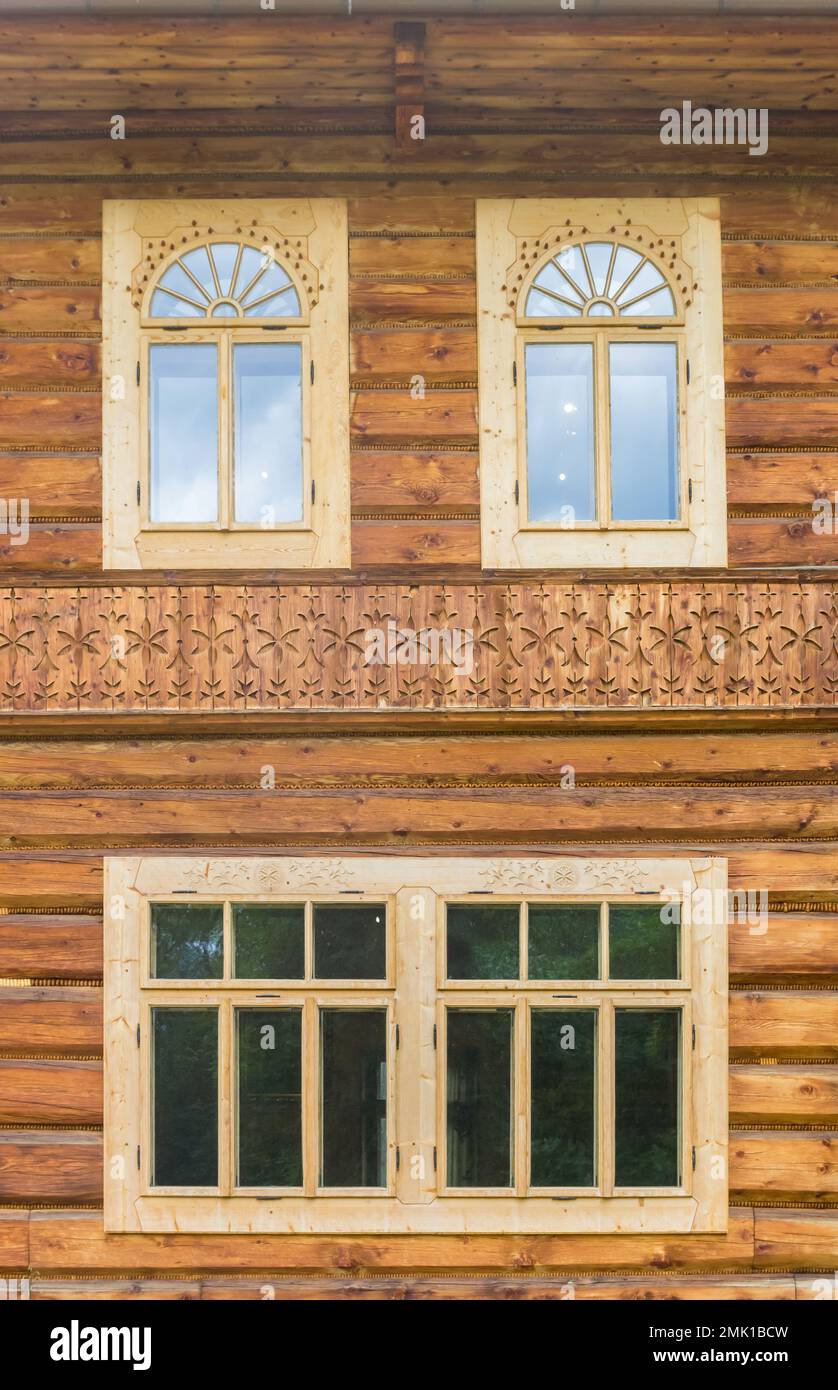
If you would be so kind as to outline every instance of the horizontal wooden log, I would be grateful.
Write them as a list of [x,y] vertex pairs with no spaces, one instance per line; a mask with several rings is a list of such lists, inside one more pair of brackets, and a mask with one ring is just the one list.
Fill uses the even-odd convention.
[[796,913],[769,913],[764,923],[733,922],[730,931],[730,978],[749,982],[791,980],[795,977],[822,979],[838,976],[838,914]]
[[731,1136],[729,1154],[730,1187],[733,1201],[798,1200],[831,1201],[838,1195],[838,1135],[826,1133],[788,1133],[767,1131],[760,1133],[737,1133]]
[[91,988],[33,987],[29,988],[4,988],[0,1000],[0,1051],[23,1053],[33,1052],[45,1055],[79,1055],[100,1053],[102,1049],[102,1013],[101,990]]
[[728,448],[751,448],[785,446],[838,448],[838,394],[831,397],[779,397],[750,399],[746,396],[728,397],[726,405],[726,433]]
[[653,1268],[660,1272],[710,1268],[748,1268],[753,1258],[753,1221],[750,1209],[732,1209],[726,1235],[642,1236],[627,1235],[471,1236],[374,1236],[361,1239],[251,1234],[246,1236],[104,1235],[100,1212],[32,1212],[30,1219],[31,1263],[38,1271],[148,1271],[185,1272],[221,1270],[327,1270],[345,1274],[357,1269],[411,1271],[418,1269],[492,1271],[509,1267],[523,1272],[552,1268],[569,1270]]
[[783,566],[835,565],[838,561],[838,528],[833,532],[818,533],[813,529],[814,513],[812,517],[790,520],[730,519],[728,523],[728,553],[730,566],[766,565]]
[[729,504],[740,506],[790,505],[809,509],[813,500],[818,497],[833,498],[838,489],[838,450],[827,453],[814,453],[803,451],[772,453],[755,451],[727,456],[727,488]]
[[351,368],[354,375],[386,378],[423,376],[431,383],[440,379],[477,376],[477,335],[474,329],[356,329],[351,333]]
[[101,448],[101,397],[96,393],[51,394],[38,392],[0,393],[0,447],[8,448],[17,445],[56,446],[97,451]]
[[[796,1295],[795,1280],[789,1276],[761,1277],[664,1276],[644,1278],[595,1278],[584,1276],[541,1278],[535,1275],[508,1279],[501,1276],[435,1278],[426,1274],[418,1277],[359,1279],[284,1279],[266,1282],[277,1301],[552,1301],[563,1301],[572,1296],[575,1301],[773,1301],[792,1301]],[[201,1298],[207,1301],[264,1299],[264,1283],[258,1281],[201,1280]],[[32,1283],[31,1298],[42,1297]],[[71,1283],[63,1297],[70,1298]],[[42,1286],[50,1287],[51,1281],[41,1281]],[[113,1288],[114,1280],[104,1286]],[[147,1287],[156,1287],[152,1280]]]
[[57,331],[84,334],[99,324],[101,293],[98,288],[14,287],[0,287],[0,333],[40,332],[53,333]]
[[730,1049],[739,1057],[778,1056],[784,1058],[807,1057],[838,1058],[838,991],[751,991],[733,991],[730,997]]
[[475,224],[474,203],[473,198],[440,192],[430,197],[419,194],[382,194],[374,192],[365,197],[350,197],[348,208],[350,234],[361,232],[377,232],[383,237],[404,232],[418,231],[440,235],[453,231],[473,232]]
[[740,1064],[731,1066],[729,1076],[729,1110],[731,1122],[757,1126],[761,1123],[794,1123],[832,1125],[838,1123],[838,1066],[825,1064],[813,1066],[797,1065],[757,1065]]
[[817,242],[773,241],[753,241],[742,240],[724,243],[722,250],[723,275],[731,279],[756,280],[769,284],[773,282],[808,282],[815,283],[838,278],[838,244]]
[[754,1211],[755,1267],[766,1269],[774,1267],[784,1269],[793,1268],[834,1270],[838,1261],[838,1210],[809,1212],[759,1208]]
[[484,836],[509,843],[579,843],[591,839],[645,844],[653,831],[657,841],[708,840],[715,842],[767,836],[818,840],[838,834],[838,788],[824,786],[771,788],[683,788],[676,799],[668,788],[620,788],[578,787],[574,790],[527,788],[428,791],[369,790],[289,791],[235,790],[191,791],[7,792],[0,803],[0,843],[9,848],[36,846],[43,840],[77,846],[144,844],[216,844],[232,839],[244,844],[310,842],[317,837],[342,836],[346,842],[471,842]]
[[725,343],[725,371],[729,389],[753,388],[762,390],[781,389],[833,389],[838,383],[838,345],[834,338],[769,339],[761,338],[733,338]]
[[476,293],[474,281],[468,279],[435,281],[429,280],[360,279],[354,278],[350,280],[349,293],[350,314],[353,321],[360,323],[383,321],[407,322],[424,321],[445,323],[473,319],[476,312]]
[[8,499],[13,497],[28,498],[31,517],[42,520],[88,518],[100,514],[102,493],[100,460],[97,454],[75,454],[15,452],[0,452],[0,496]]
[[0,1202],[93,1202],[102,1200],[102,1142],[101,1135],[81,1132],[35,1131],[0,1131]]
[[477,454],[469,452],[369,452],[359,449],[353,452],[351,463],[351,500],[353,511],[388,512],[452,510],[478,513],[480,503]]
[[24,544],[19,544],[10,536],[0,534],[0,563],[3,575],[26,574],[101,574],[102,558],[102,538],[100,524],[89,525],[69,523],[65,525],[54,524],[30,525],[28,537]]
[[390,439],[427,439],[476,444],[477,440],[477,390],[462,390],[428,391],[416,398],[407,390],[356,390],[351,410],[350,427],[352,440],[357,443],[383,441]]
[[0,339],[0,388],[13,390],[21,386],[55,386],[98,385],[100,378],[100,349],[97,342],[72,339],[43,340],[7,339]]
[[36,855],[0,856],[0,905],[9,908],[24,906],[52,909],[57,907],[101,904],[102,888],[102,863],[100,857],[74,859],[61,855],[44,857]]
[[352,527],[352,545],[353,565],[364,569],[387,565],[442,566],[453,568],[480,563],[480,529],[477,521],[453,521],[425,522],[408,521],[355,521]]
[[17,1210],[0,1210],[0,1270],[23,1273],[29,1268],[29,1212]]
[[0,916],[0,977],[45,978],[86,978],[102,977],[102,923],[100,917],[76,915],[47,915],[26,914]]
[[0,1122],[5,1125],[58,1124],[101,1125],[103,1117],[103,1096],[102,1063],[98,1061],[61,1060],[55,1059],[0,1058]]
[[430,236],[418,238],[404,238],[397,235],[356,237],[350,241],[350,271],[352,275],[399,275],[423,277],[454,276],[473,277],[475,273],[475,243],[471,238]]
[[733,331],[771,334],[772,330],[809,335],[834,333],[838,324],[838,288],[794,288],[750,288],[724,290],[724,326],[726,331]]
[[5,239],[0,247],[0,284],[21,281],[46,281],[50,282],[75,281],[83,282],[98,281],[101,275],[101,243],[95,239],[42,239],[32,240],[23,238],[18,241]]

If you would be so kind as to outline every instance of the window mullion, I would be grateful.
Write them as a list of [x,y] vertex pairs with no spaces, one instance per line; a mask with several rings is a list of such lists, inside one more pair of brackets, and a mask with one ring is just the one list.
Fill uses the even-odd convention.
[[604,332],[595,336],[596,451],[597,467],[597,516],[600,527],[609,527],[611,522],[611,488],[610,463],[611,455],[609,353],[610,336]]
[[525,1197],[529,1186],[529,1176],[531,1088],[530,1079],[530,1007],[528,998],[522,998],[517,1001],[514,1020],[515,1034],[515,1067],[513,1109],[515,1119],[514,1140],[514,1185],[517,1197]]
[[233,386],[232,379],[232,333],[218,334],[218,366],[219,450],[219,515],[222,528],[228,529],[234,514],[232,501],[233,487],[233,415],[231,398]]
[[306,1197],[314,1197],[320,1182],[320,1108],[318,1011],[315,999],[307,996],[303,1005],[303,1184]]
[[233,1016],[233,1002],[229,998],[220,1000],[219,1010],[220,1054],[219,1076],[220,1080],[219,1113],[220,1139],[219,1168],[219,1188],[222,1195],[229,1196],[232,1192],[235,1176],[235,1139],[234,1102],[237,1095],[237,1078],[233,1071],[236,1066],[232,1032]]
[[599,1012],[599,1048],[597,1124],[598,1142],[598,1159],[597,1163],[599,1188],[604,1197],[612,1197],[614,1188],[615,1156],[615,1041],[614,1006],[612,998],[603,997]]

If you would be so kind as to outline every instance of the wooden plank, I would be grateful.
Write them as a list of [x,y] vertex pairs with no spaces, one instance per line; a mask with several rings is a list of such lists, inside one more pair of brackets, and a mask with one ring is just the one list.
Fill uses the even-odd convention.
[[5,287],[0,290],[0,333],[17,332],[62,332],[84,334],[99,325],[101,292],[98,288],[18,287]]
[[101,396],[94,392],[87,393],[50,394],[39,392],[7,392],[0,394],[0,447],[13,448],[20,445],[50,446],[98,451],[101,445]]
[[813,1057],[838,1059],[838,991],[751,991],[732,991],[730,998],[730,1049],[739,1057],[779,1056],[785,1059]]
[[0,535],[0,564],[5,575],[22,574],[96,574],[101,572],[102,560],[101,525],[68,524],[64,525],[30,525],[28,538],[25,544],[14,544],[10,538]]
[[23,386],[55,386],[98,385],[100,378],[100,349],[98,343],[72,339],[40,340],[10,339],[0,339],[0,387],[8,391]]
[[387,236],[350,237],[350,271],[353,276],[372,275],[431,277],[448,276],[473,278],[475,274],[475,242],[472,238],[438,236],[406,237],[396,234]]
[[101,903],[102,891],[102,863],[99,857],[72,859],[65,855],[48,856],[22,855],[18,856],[0,856],[0,904],[7,908],[25,906],[50,908]]
[[832,847],[810,847],[806,849],[777,846],[767,850],[741,846],[732,846],[728,855],[729,884],[731,888],[752,888],[756,885],[778,896],[809,899],[816,895],[838,896],[838,857]]
[[377,232],[383,237],[405,232],[435,233],[441,236],[451,231],[474,232],[474,198],[439,192],[436,196],[387,194],[374,192],[370,196],[349,198],[348,213],[350,235],[361,232]]
[[87,845],[238,843],[245,844],[308,842],[337,833],[360,844],[372,838],[398,843],[413,840],[463,842],[483,836],[518,844],[528,839],[557,844],[595,840],[645,845],[652,833],[662,842],[709,840],[714,843],[767,836],[818,840],[838,834],[838,787],[683,788],[676,799],[669,788],[525,788],[428,791],[416,790],[290,790],[280,795],[259,789],[172,791],[8,791],[0,803],[0,842],[10,848],[36,845],[43,839],[79,847]]
[[0,1131],[0,1202],[94,1202],[102,1199],[102,1140],[100,1135],[81,1132],[33,1131]]
[[49,1059],[44,1060],[0,1058],[0,1121],[5,1125],[56,1124],[101,1125],[103,1114],[102,1062]]
[[731,928],[729,966],[731,979],[750,982],[792,980],[796,975],[814,979],[838,976],[838,914],[796,913],[769,913],[766,923],[758,925],[733,924]]
[[[443,323],[474,319],[476,312],[476,290],[474,281],[465,279],[440,281],[422,280],[354,279],[350,280],[350,313],[352,321],[365,323],[371,321],[419,322],[426,321]],[[3,307],[3,297],[0,293],[0,312]]]
[[801,451],[774,453],[755,451],[728,456],[727,465],[728,503],[739,506],[792,504],[796,507],[809,508],[816,497],[833,497],[838,490],[838,450],[834,452],[816,453]]
[[480,564],[480,529],[477,521],[439,521],[435,523],[407,521],[355,521],[352,527],[352,543],[353,565],[365,569],[388,565],[417,565],[457,567]]
[[449,444],[464,443],[477,446],[477,391],[469,390],[426,391],[424,395],[415,397],[408,391],[394,390],[357,390],[351,407],[350,428],[353,443],[385,441],[393,438],[413,440],[442,440]]
[[45,978],[86,978],[102,977],[102,921],[100,917],[77,915],[42,915],[0,915],[0,977]]
[[101,991],[93,988],[3,988],[0,1015],[0,1050],[18,1053],[38,1053],[45,1056],[69,1054],[75,1056],[102,1051],[102,1012]]
[[838,1136],[826,1132],[814,1133],[781,1133],[768,1131],[760,1133],[737,1133],[731,1136],[729,1156],[731,1194],[734,1201],[794,1200],[829,1201],[838,1196]]
[[4,240],[0,245],[0,284],[18,281],[77,282],[97,282],[101,275],[101,245],[97,239],[58,239],[46,238],[34,240],[23,238],[19,240]]
[[833,389],[838,382],[838,346],[834,338],[769,339],[763,338],[734,338],[725,343],[725,368],[728,388],[751,388],[763,390],[780,389]]
[[75,1278],[63,1280],[35,1278],[30,1281],[30,1300],[35,1301],[129,1301],[196,1301],[201,1298],[202,1282],[187,1279],[143,1280],[126,1277],[104,1280],[90,1279],[80,1275]]
[[[411,378],[421,375],[432,382],[440,379],[477,376],[477,333],[471,329],[355,329],[351,335],[351,369],[354,375],[389,379],[400,376]],[[421,238],[411,244],[424,245]]]
[[838,288],[820,288],[791,289],[785,288],[725,289],[723,297],[725,333],[735,331],[771,335],[773,331],[811,335],[825,335],[834,334],[838,325]]
[[552,1268],[569,1270],[653,1268],[661,1272],[708,1268],[749,1268],[753,1254],[753,1223],[750,1209],[732,1209],[727,1235],[642,1236],[610,1235],[576,1236],[383,1236],[342,1239],[314,1236],[288,1236],[254,1233],[244,1236],[104,1235],[101,1213],[32,1211],[30,1225],[31,1263],[38,1271],[151,1271],[184,1272],[222,1270],[327,1270],[344,1274],[363,1269],[387,1271],[513,1269],[523,1272]]
[[786,446],[801,447],[838,448],[838,393],[833,396],[815,397],[784,396],[750,399],[746,396],[728,397],[725,410],[727,443],[730,448],[750,448]]
[[754,1211],[754,1266],[764,1270],[772,1267],[834,1270],[838,1261],[838,1211],[807,1212],[759,1208]]
[[415,139],[413,123],[417,116],[424,122],[425,104],[425,42],[426,30],[424,22],[408,22],[394,23],[394,62],[393,67],[395,114],[395,139],[397,147],[407,150],[421,148],[421,141]]
[[[542,1277],[460,1276],[436,1278],[429,1274],[413,1277],[327,1278],[244,1280],[202,1279],[201,1298],[208,1301],[222,1300],[253,1301],[265,1299],[265,1286],[272,1288],[275,1301],[516,1301],[565,1301],[572,1296],[574,1301],[763,1301],[791,1301],[796,1297],[795,1279],[788,1276],[760,1277],[666,1276],[642,1278],[573,1276],[572,1285],[563,1276]],[[52,1286],[53,1281],[32,1282],[31,1298],[42,1297],[35,1288]],[[144,1281],[143,1288],[158,1287],[153,1281]],[[104,1288],[114,1287],[115,1281],[101,1281]]]
[[818,283],[838,277],[838,242],[755,241],[740,240],[722,243],[722,266],[724,275],[730,279],[754,280],[766,282],[801,282]]
[[29,1211],[0,1211],[0,1269],[8,1271],[26,1271],[29,1267]]
[[351,503],[353,511],[398,512],[416,510],[426,513],[438,510],[479,511],[478,454],[471,452],[369,452],[354,450],[351,460]]
[[746,1123],[758,1127],[759,1123],[808,1123],[814,1125],[830,1125],[838,1123],[838,1065],[752,1065],[732,1065],[729,1075],[729,1098],[731,1123]]
[[835,565],[838,558],[838,534],[816,533],[811,525],[814,517],[796,520],[730,519],[728,525],[728,553],[730,566],[767,565],[790,566]]
[[28,497],[31,518],[45,521],[95,517],[101,512],[101,472],[98,454],[42,454],[27,452],[0,452],[0,497]]

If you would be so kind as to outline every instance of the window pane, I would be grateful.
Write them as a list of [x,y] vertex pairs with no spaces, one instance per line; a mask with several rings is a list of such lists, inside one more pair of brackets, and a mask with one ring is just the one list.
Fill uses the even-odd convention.
[[218,1179],[218,1062],[217,1009],[170,1009],[152,1010],[153,1079],[154,1091],[153,1120],[154,1127],[153,1186],[216,1186]]
[[290,1010],[237,1010],[238,1088],[238,1150],[237,1183],[240,1187],[302,1186],[301,1009]]
[[678,1186],[680,1182],[679,1144],[680,1046],[681,1010],[639,1010],[617,1009],[615,1013],[616,1041],[615,1113],[616,1125],[616,1186]]
[[595,518],[593,371],[593,346],[587,343],[568,344],[526,344],[526,411],[529,520],[533,522],[587,521]]
[[150,346],[150,385],[149,418],[151,469],[150,519],[155,522],[215,522],[218,518],[218,445],[217,356],[215,344],[171,344]]
[[280,523],[302,520],[302,348],[300,343],[240,344],[234,347],[235,520],[271,527]]
[[233,905],[234,977],[248,979],[303,979],[305,971],[305,910],[303,905]]
[[531,1185],[543,1187],[595,1186],[595,1152],[596,1011],[592,1010],[555,1010],[538,1008],[531,1013]]
[[599,954],[599,927],[600,911],[598,906],[572,904],[536,906],[530,904],[528,915],[528,970],[530,979],[585,980],[598,979],[600,975]]
[[220,979],[223,975],[223,909],[221,905],[151,904],[152,939],[151,944],[151,975],[156,978],[173,979]]
[[675,343],[630,343],[610,344],[612,518],[619,521],[652,520],[673,520],[679,517],[678,476],[677,348]]
[[508,1187],[512,1185],[512,1065],[513,1011],[509,1009],[487,1010],[452,1010],[447,1013],[447,1182],[450,1187]]
[[662,917],[664,910],[671,916],[672,905],[609,906],[609,938],[610,978],[615,979],[680,979],[680,926],[678,922],[665,921]]
[[518,905],[493,906],[462,904],[449,904],[446,909],[447,927],[447,978],[454,980],[481,979],[519,979],[519,930],[520,910]]
[[384,904],[363,904],[349,905],[316,904],[314,908],[314,976],[320,979],[348,979],[369,980],[386,978],[386,909]]
[[387,1015],[385,1010],[326,1009],[321,1012],[322,1185],[329,1187],[385,1187],[387,1179]]

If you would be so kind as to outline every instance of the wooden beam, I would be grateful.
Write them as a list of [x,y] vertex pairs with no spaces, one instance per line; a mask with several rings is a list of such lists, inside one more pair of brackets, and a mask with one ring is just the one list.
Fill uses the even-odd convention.
[[420,22],[397,22],[394,27],[395,142],[398,148],[409,152],[417,149],[425,138],[424,69],[426,25]]

